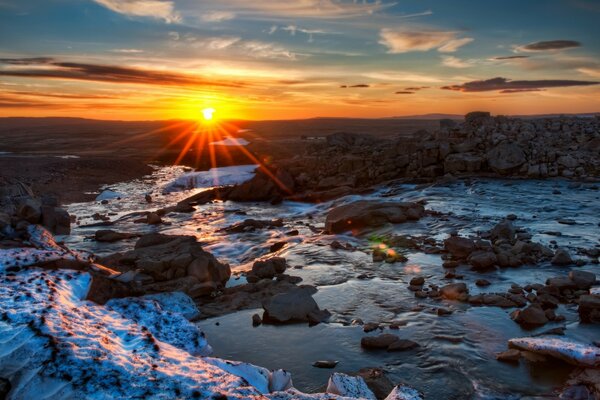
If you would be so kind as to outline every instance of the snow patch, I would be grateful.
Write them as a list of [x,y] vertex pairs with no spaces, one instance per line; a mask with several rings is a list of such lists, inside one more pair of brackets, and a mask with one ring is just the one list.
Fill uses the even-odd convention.
[[386,398],[385,400],[423,400],[424,396],[416,390],[407,386],[396,386],[392,391]]
[[250,142],[242,138],[237,138],[229,137],[221,141],[211,142],[210,145],[215,146],[245,146],[249,144]]
[[593,295],[600,296],[600,287],[595,287],[590,289],[590,294]]
[[258,165],[244,165],[240,166],[235,166],[212,168],[207,171],[192,172],[183,174],[172,182],[166,185],[162,192],[167,193],[178,191],[188,190],[196,188],[208,188],[222,186],[228,186],[242,183],[247,181],[254,177]]
[[570,340],[555,338],[516,338],[508,340],[509,346],[515,348],[554,357],[575,365],[587,367],[600,367],[600,348],[595,346],[588,345]]
[[123,198],[126,196],[121,193],[108,189],[107,189],[103,191],[94,199],[97,201],[109,200],[121,198]]

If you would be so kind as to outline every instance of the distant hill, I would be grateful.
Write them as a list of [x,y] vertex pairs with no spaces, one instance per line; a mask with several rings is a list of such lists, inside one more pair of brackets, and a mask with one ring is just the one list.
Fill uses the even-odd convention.
[[394,116],[389,118],[400,119],[425,120],[453,119],[460,120],[464,119],[464,115],[453,114],[431,113],[428,114],[415,115],[401,116]]

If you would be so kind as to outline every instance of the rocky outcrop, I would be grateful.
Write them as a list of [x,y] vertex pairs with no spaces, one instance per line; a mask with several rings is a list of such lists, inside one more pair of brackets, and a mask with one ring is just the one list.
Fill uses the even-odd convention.
[[308,287],[299,287],[284,293],[278,294],[263,302],[264,313],[262,318],[264,323],[283,323],[303,321],[311,323],[318,323],[327,319],[330,315],[327,310],[321,310],[315,301],[312,297],[313,289]]
[[376,227],[388,223],[400,223],[412,220],[419,220],[424,214],[424,209],[422,205],[418,203],[408,202],[391,202],[369,201],[357,201],[352,203],[337,207],[330,210],[326,217],[325,228],[328,233],[337,233],[355,229],[359,229],[367,227]]
[[4,236],[8,238],[14,236],[15,230],[21,229],[28,224],[38,224],[42,225],[55,234],[62,235],[66,235],[70,234],[70,230],[71,218],[67,211],[59,207],[57,199],[48,196],[36,197],[30,188],[25,184],[17,180],[8,178],[0,177],[0,237]]
[[174,236],[159,234],[150,234],[142,236],[137,242],[134,249],[123,253],[118,253],[101,260],[107,265],[121,271],[135,271],[148,277],[150,282],[144,283],[143,290],[148,293],[170,291],[182,291],[193,297],[209,294],[225,285],[231,274],[230,267],[220,262],[211,254],[203,250],[201,244],[197,242],[195,238],[190,236]]

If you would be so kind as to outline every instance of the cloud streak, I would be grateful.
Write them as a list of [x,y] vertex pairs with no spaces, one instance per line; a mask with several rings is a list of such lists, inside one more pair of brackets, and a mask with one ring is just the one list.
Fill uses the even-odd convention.
[[181,16],[175,10],[173,1],[159,0],[93,0],[97,3],[117,13],[129,16],[140,17],[148,17],[157,19],[161,19],[168,23],[177,22],[181,22]]
[[387,47],[389,53],[396,54],[419,51],[422,52],[436,49],[440,52],[444,52],[448,53],[457,51],[461,47],[473,41],[473,38],[457,38],[457,33],[449,31],[429,30],[413,30],[384,28],[380,32],[380,38],[379,43]]
[[467,82],[462,84],[446,86],[441,87],[441,89],[454,91],[467,92],[499,91],[502,93],[513,93],[516,91],[528,91],[537,90],[545,88],[570,87],[577,86],[587,86],[600,84],[600,82],[590,81],[566,80],[511,80],[501,77],[497,77],[491,79]]
[[519,47],[519,50],[532,52],[541,51],[550,51],[567,49],[579,47],[581,46],[581,43],[576,41],[570,40],[554,40],[550,41],[541,41],[532,43]]
[[0,69],[0,76],[28,78],[40,78],[118,83],[141,84],[167,86],[200,87],[216,86],[225,87],[241,87],[245,85],[238,82],[211,80],[196,76],[179,73],[119,66],[66,62],[57,61],[51,58],[31,58],[27,59],[0,59],[0,64],[19,66],[23,68]]

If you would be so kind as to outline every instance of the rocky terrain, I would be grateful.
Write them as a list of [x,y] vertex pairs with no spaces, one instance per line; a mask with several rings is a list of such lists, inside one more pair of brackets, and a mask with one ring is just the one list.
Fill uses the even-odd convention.
[[[424,395],[406,385],[408,378],[391,380],[386,370],[355,368],[350,376],[336,372],[330,379],[325,394],[304,394],[293,388],[288,372],[206,357],[211,349],[198,325],[229,314],[252,312],[245,322],[249,327],[338,325],[361,335],[352,345],[374,360],[398,353],[426,357],[435,347],[412,330],[411,325],[434,319],[467,318],[467,333],[444,332],[433,339],[470,347],[469,329],[477,331],[471,314],[483,309],[507,311],[492,318],[518,334],[502,342],[506,348],[492,353],[497,364],[571,366],[567,376],[552,391],[562,399],[592,399],[600,397],[600,343],[587,340],[600,324],[600,295],[597,278],[600,249],[593,199],[598,199],[596,180],[600,174],[600,120],[579,118],[524,120],[470,113],[462,124],[444,120],[436,132],[418,132],[412,137],[384,138],[352,133],[335,133],[305,147],[307,153],[262,165],[242,183],[181,195],[166,192],[138,194],[103,192],[94,203],[80,204],[72,215],[51,196],[37,194],[16,178],[0,178],[0,268],[3,280],[2,327],[7,337],[17,330],[26,329],[32,339],[8,342],[7,358],[26,354],[25,368],[41,370],[34,377],[12,369],[0,357],[0,376],[9,398],[34,394],[28,387],[51,378],[59,382],[48,398],[112,390],[107,382],[116,381],[115,397],[132,390],[163,391],[166,396],[256,398],[361,398],[418,399]],[[511,213],[476,219],[464,209],[487,214],[482,205],[465,201],[456,209],[443,190],[459,190],[457,182],[467,188],[467,196],[492,201],[492,213],[502,205],[493,203],[495,196],[473,183],[474,178],[559,178],[573,181],[549,192],[524,186],[523,203],[540,202]],[[557,214],[560,197],[547,207],[542,196],[561,196],[566,189],[576,192],[589,203],[578,210]],[[84,369],[89,350],[107,369],[107,376],[85,376],[71,369],[55,366],[57,358]],[[451,384],[452,398],[477,398],[476,387],[457,390]],[[130,348],[120,345],[122,337],[135,344],[141,355],[124,364],[118,359],[131,357]],[[319,369],[337,368],[338,360],[322,358],[312,364]],[[127,384],[115,371],[121,368],[142,380]],[[512,194],[509,180],[489,185]],[[88,339],[99,337],[103,346],[92,351]],[[40,355],[31,355],[40,343],[50,351]],[[534,226],[547,213],[555,219]],[[133,323],[133,328],[123,333],[120,327]],[[292,214],[285,212],[301,208],[309,211]],[[68,246],[53,237],[71,239]],[[101,250],[100,256],[81,247]],[[361,306],[373,313],[360,314]],[[423,270],[430,261],[435,269]],[[196,381],[205,383],[195,392]]]

